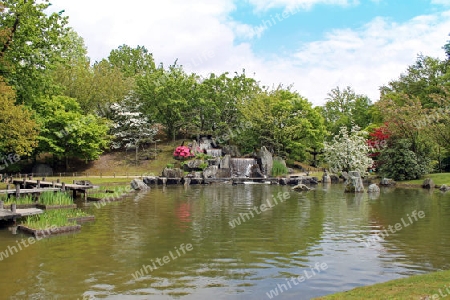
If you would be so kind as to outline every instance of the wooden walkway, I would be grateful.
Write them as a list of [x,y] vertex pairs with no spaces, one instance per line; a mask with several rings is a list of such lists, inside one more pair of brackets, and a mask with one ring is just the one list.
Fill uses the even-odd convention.
[[14,220],[21,217],[30,216],[40,214],[44,212],[43,210],[35,208],[31,208],[27,209],[18,209],[14,212],[10,210],[4,209],[0,209],[0,220]]
[[[16,186],[15,192],[10,194],[17,193],[19,190],[19,194],[26,194],[26,192],[20,192],[24,190],[29,190],[28,194],[32,194],[34,189],[37,194],[46,191],[53,191],[51,190],[58,191],[58,190],[65,191],[69,191],[67,190],[73,191],[73,197],[75,200],[77,192],[79,192],[83,194],[85,201],[87,198],[87,190],[95,188],[91,185],[69,184],[57,182],[50,182],[38,180],[15,179],[12,183]],[[32,187],[32,189],[27,189],[27,187]]]

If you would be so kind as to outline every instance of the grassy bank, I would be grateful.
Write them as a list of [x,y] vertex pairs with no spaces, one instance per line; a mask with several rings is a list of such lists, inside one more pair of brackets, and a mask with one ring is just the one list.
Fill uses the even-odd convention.
[[[402,300],[413,299],[417,300],[424,299],[441,299],[442,295],[446,295],[450,294],[447,291],[450,281],[450,270],[448,271],[443,271],[435,272],[423,275],[412,276],[407,278],[399,279],[386,282],[365,287],[361,287],[345,292],[335,294],[324,297],[316,298],[317,299],[325,300],[340,299],[372,299],[376,300],[383,299],[397,299]],[[443,294],[439,295],[441,291]]]
[[417,185],[422,185],[423,181],[427,178],[431,178],[436,185],[440,185],[445,184],[450,185],[450,173],[437,173],[433,174],[429,174],[425,176],[421,179],[416,180],[404,181],[399,182],[400,184]]

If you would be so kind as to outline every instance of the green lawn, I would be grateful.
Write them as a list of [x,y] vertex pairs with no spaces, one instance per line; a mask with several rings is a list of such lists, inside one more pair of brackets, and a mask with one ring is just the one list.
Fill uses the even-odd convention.
[[[332,299],[372,299],[376,300],[383,299],[397,299],[402,300],[413,299],[417,300],[424,299],[441,299],[440,291],[444,295],[449,295],[447,288],[450,292],[450,271],[441,271],[423,275],[412,276],[407,278],[390,281],[365,287],[361,287],[345,292],[339,293],[324,297],[316,298],[317,299],[331,300]],[[434,295],[438,295],[440,297],[433,296]]]
[[440,185],[445,184],[450,185],[450,173],[434,173],[436,174],[431,174],[425,175],[422,179],[406,181],[402,181],[399,183],[410,184],[416,184],[421,185],[423,182],[425,178],[431,178],[436,185]]

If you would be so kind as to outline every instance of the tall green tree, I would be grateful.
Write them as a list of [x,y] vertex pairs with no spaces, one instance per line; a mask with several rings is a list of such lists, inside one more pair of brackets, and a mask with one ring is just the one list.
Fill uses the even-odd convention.
[[244,142],[251,143],[252,147],[257,148],[261,146],[266,146],[276,154],[283,157],[302,161],[306,159],[311,148],[316,148],[321,146],[325,133],[325,128],[322,117],[309,101],[297,93],[280,87],[273,91],[267,91],[259,93],[253,98],[239,104],[238,107],[245,121],[252,125],[247,127],[248,134],[240,137]]
[[30,156],[37,145],[37,136],[39,131],[39,127],[34,118],[33,113],[22,105],[15,105],[15,93],[13,89],[5,83],[5,81],[0,77],[0,155],[2,158],[5,154],[12,153],[22,156]]
[[50,4],[48,0],[37,1],[31,0],[2,0],[0,4],[0,75],[4,77],[8,84],[17,89],[17,102],[29,104],[34,99],[44,94],[53,93],[55,88],[50,72],[55,67],[55,63],[62,60],[61,54],[68,48],[66,36],[69,30],[67,26],[67,17],[62,17],[62,12],[58,13],[47,14],[46,10]]
[[349,86],[344,89],[337,87],[331,90],[328,94],[327,102],[325,104],[322,108],[322,112],[325,119],[325,123],[330,134],[334,135],[339,133],[342,126],[344,126],[350,130],[354,124],[361,128],[365,128],[373,122],[372,109],[372,102],[366,95],[356,94],[356,92]]
[[33,107],[38,114],[37,118],[41,128],[41,132],[39,136],[39,153],[50,153],[60,160],[64,159],[66,164],[66,168],[69,167],[68,162],[70,158],[78,158],[87,161],[94,160],[98,158],[109,144],[110,138],[108,134],[109,128],[107,121],[92,114],[84,114],[81,110],[79,105],[75,99],[63,96],[54,96],[52,97],[43,97],[35,101]]
[[142,112],[150,118],[164,125],[167,136],[174,139],[181,128],[182,128],[191,121],[186,117],[189,113],[190,106],[189,103],[194,100],[195,88],[197,82],[194,74],[189,75],[185,73],[181,66],[175,63],[166,70],[162,65],[153,72],[144,74],[137,79],[137,88],[136,93],[138,98],[142,103]]
[[154,71],[156,67],[153,56],[144,46],[138,46],[134,48],[124,44],[113,50],[110,53],[108,60],[111,65],[119,69],[126,78],[134,77],[140,74],[150,73]]

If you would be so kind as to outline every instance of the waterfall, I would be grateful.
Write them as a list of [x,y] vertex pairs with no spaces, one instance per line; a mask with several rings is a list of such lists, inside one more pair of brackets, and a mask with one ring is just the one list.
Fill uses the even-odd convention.
[[232,177],[251,177],[251,170],[253,166],[257,163],[256,159],[252,158],[231,158],[230,163]]
[[222,155],[222,149],[206,149],[207,155],[209,155],[215,157],[221,157]]

